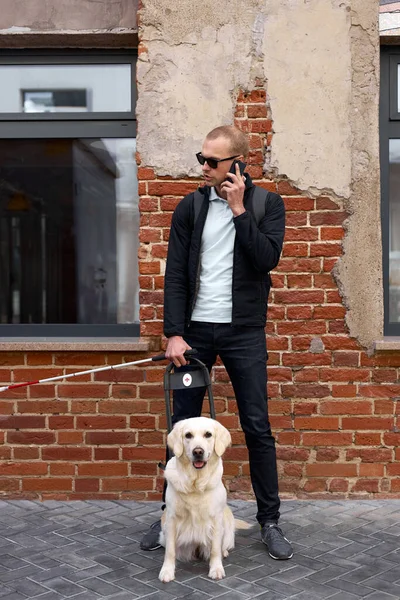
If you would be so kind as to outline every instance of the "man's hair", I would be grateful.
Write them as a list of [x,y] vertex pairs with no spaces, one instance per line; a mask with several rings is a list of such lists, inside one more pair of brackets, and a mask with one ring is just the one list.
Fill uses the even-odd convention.
[[213,129],[206,137],[206,139],[213,140],[222,137],[226,138],[230,143],[230,147],[232,154],[242,155],[247,158],[249,151],[249,145],[247,135],[240,130],[236,127],[232,125],[224,125]]

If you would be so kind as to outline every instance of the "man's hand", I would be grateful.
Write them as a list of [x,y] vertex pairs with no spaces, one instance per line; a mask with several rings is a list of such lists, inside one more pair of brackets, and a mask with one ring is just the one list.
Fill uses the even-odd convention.
[[230,173],[228,171],[227,176],[231,180],[224,181],[221,185],[221,191],[226,195],[226,199],[235,217],[245,212],[243,202],[245,187],[245,178],[240,173],[240,169],[238,164],[235,165],[236,174]]
[[167,349],[166,347],[165,355],[167,359],[174,363],[176,367],[184,366],[189,363],[184,356],[184,352],[191,349],[191,346],[188,345],[181,336],[173,336],[168,339]]

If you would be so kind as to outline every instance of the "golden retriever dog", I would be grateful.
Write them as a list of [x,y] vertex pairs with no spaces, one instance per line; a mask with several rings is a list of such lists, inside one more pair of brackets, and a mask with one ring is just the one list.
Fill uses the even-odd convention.
[[209,561],[209,577],[217,581],[225,576],[222,560],[234,546],[235,529],[248,529],[252,525],[235,519],[227,503],[227,492],[222,482],[223,466],[221,457],[231,442],[231,436],[228,430],[215,420],[203,417],[197,417],[179,421],[168,435],[167,443],[175,455],[168,461],[165,471],[165,477],[168,483],[166,493],[166,507],[161,518],[162,530],[160,536],[160,542],[165,548],[164,562],[158,577],[164,584],[175,579],[175,560],[189,560],[199,557]]

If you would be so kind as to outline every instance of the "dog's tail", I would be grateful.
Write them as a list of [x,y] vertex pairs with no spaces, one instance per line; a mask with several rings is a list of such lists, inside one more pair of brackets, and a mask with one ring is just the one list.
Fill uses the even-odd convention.
[[249,529],[253,527],[253,524],[251,524],[247,522],[240,519],[235,519],[237,518],[234,519],[235,525],[235,529],[238,530],[245,530]]

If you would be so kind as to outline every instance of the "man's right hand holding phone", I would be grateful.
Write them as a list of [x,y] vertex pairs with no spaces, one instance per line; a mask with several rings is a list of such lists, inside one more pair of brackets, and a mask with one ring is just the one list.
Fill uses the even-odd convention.
[[[225,181],[221,185],[221,189],[226,195],[227,201],[235,217],[245,212],[243,202],[245,187],[245,179],[239,164],[240,161],[234,161]],[[234,173],[232,172],[233,168],[236,169]],[[241,163],[245,168],[245,163]]]

